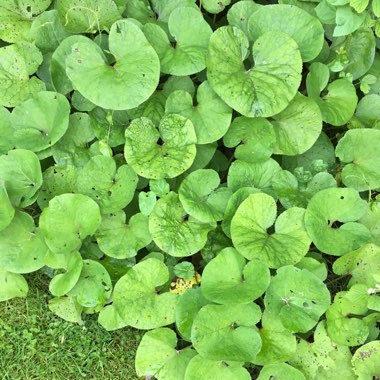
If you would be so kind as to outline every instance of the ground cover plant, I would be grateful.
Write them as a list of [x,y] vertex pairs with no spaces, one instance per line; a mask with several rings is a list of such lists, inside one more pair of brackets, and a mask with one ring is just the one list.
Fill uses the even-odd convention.
[[67,321],[81,324],[89,313],[110,331],[130,326],[145,331],[136,353],[135,368],[138,378],[166,380],[231,379],[335,379],[380,379],[380,343],[379,338],[380,302],[380,108],[379,1],[340,0],[264,2],[216,0],[59,0],[3,1],[0,5],[0,247],[0,301],[27,296],[28,285],[23,274],[39,271],[49,277],[49,310]]

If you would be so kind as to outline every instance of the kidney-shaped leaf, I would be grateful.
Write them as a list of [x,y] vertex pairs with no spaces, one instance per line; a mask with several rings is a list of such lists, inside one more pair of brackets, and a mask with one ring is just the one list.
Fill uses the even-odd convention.
[[41,231],[46,243],[51,250],[56,253],[62,253],[74,251],[80,248],[82,240],[88,236],[94,234],[101,221],[101,217],[99,207],[91,198],[81,194],[63,194],[55,197],[49,202],[49,207],[44,209],[40,217],[40,225]]
[[[320,191],[313,196],[308,205],[305,215],[305,226],[310,237],[317,248],[322,252],[339,256],[358,248],[365,243],[370,241],[371,237],[370,232],[364,225],[355,222],[365,214],[368,209],[368,205],[366,201],[360,198],[359,194],[356,190],[348,188],[328,188]],[[344,223],[340,226],[335,224],[337,223]]]
[[18,297],[26,297],[29,289],[27,283],[25,279],[22,275],[14,273],[8,272],[0,267],[0,302],[6,301],[13,298]]
[[89,39],[84,42],[75,43],[72,47],[72,52],[66,59],[66,71],[75,88],[85,97],[93,103],[103,108],[117,110],[130,109],[138,106],[150,97],[156,88],[159,80],[159,61],[157,55],[138,26],[130,20],[122,20],[114,23],[111,28],[109,38],[109,49],[117,61],[113,66],[109,66],[102,51],[96,43]]
[[37,152],[48,148],[55,144],[65,133],[68,127],[69,123],[70,105],[66,97],[61,94],[55,92],[41,91],[21,104],[15,107],[11,115],[11,122],[14,130],[12,140],[14,144],[17,148],[22,148]]
[[378,149],[380,142],[380,130],[374,129],[354,129],[348,131],[338,143],[336,150],[336,155],[342,162],[347,164],[343,167],[342,174],[342,181],[347,187],[351,187],[359,191],[367,191],[380,187],[380,158]]
[[154,241],[160,249],[172,256],[179,257],[189,256],[194,254],[203,248],[206,244],[208,232],[216,228],[216,223],[202,222],[191,216],[184,210],[176,193],[171,192],[158,201],[149,217],[149,229]]
[[357,349],[352,359],[352,364],[354,368],[354,371],[360,380],[372,379],[380,376],[380,341],[376,340],[365,344]]
[[[291,36],[297,42],[303,61],[306,62],[313,60],[320,52],[322,48],[324,40],[324,30],[321,22],[300,7],[286,4],[276,4],[272,5],[267,5],[262,7],[249,18],[249,32],[253,40],[255,40],[267,31],[276,30],[284,32]],[[286,22],[283,20],[289,20]]]
[[196,135],[193,125],[190,120],[182,116],[175,114],[170,114],[163,117],[157,129],[153,122],[149,119],[144,117],[133,120],[125,133],[126,140],[124,150],[125,157],[127,161],[135,171],[139,175],[146,178],[158,179],[165,178],[173,178],[182,173],[190,167],[195,159],[196,151]]
[[143,336],[136,353],[136,371],[138,376],[148,378],[153,377],[159,380],[174,379],[178,378],[183,379],[189,361],[196,355],[196,351],[189,347],[179,350],[176,349],[177,343],[177,337],[173,330],[166,328],[159,328],[148,332]]
[[292,266],[285,266],[277,270],[277,274],[272,280],[266,293],[264,301],[267,308],[278,315],[284,327],[293,332],[306,332],[312,329],[318,323],[319,319],[326,310],[330,302],[330,293],[325,284],[313,274],[307,270],[302,270]]
[[116,283],[113,295],[113,299],[116,310],[125,323],[139,329],[151,329],[160,327],[171,324],[175,321],[175,310],[178,296],[174,293],[166,292],[159,294],[156,289],[160,286],[164,285],[169,279],[169,272],[167,266],[162,262],[154,258],[149,258],[137,264],[132,268]]
[[[309,249],[310,241],[303,222],[305,210],[297,207],[290,208],[282,213],[276,221],[277,209],[275,200],[269,195],[262,193],[256,193],[247,197],[240,205],[231,221],[231,235],[234,245],[241,254],[249,259],[257,259],[263,262],[271,268],[278,268],[285,265],[298,263],[305,256]],[[275,223],[275,232],[271,235],[266,231]]]
[[200,355],[211,360],[238,361],[251,361],[261,349],[261,339],[256,327],[261,315],[261,311],[257,304],[252,303],[248,304],[224,305],[205,305],[199,312],[195,318],[192,328],[192,339],[193,345]]
[[252,55],[255,65],[247,71],[244,64],[249,52],[249,42],[247,37],[239,28],[228,26],[220,28],[214,32],[210,39],[207,61],[207,77],[212,88],[228,105],[243,115],[249,117],[255,117],[259,116],[266,117],[272,116],[284,110],[296,94],[301,81],[302,59],[297,44],[288,34],[278,31],[272,31],[265,33],[256,40],[252,49]]
[[227,304],[249,303],[258,298],[264,293],[270,282],[270,273],[268,267],[262,262],[257,260],[253,260],[246,264],[246,260],[234,248],[225,248],[216,257],[207,264],[203,271],[201,289],[204,296],[208,299],[216,303]]
[[264,366],[261,370],[257,380],[270,380],[278,378],[281,378],[281,380],[306,380],[304,374],[297,369],[285,363],[280,363],[278,364],[273,364]]

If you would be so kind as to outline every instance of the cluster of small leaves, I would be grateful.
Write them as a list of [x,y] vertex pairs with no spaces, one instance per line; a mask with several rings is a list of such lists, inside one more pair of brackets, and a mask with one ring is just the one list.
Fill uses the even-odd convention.
[[378,322],[380,317],[380,199],[375,197],[380,188],[380,61],[377,17],[380,13],[380,1],[332,0],[313,1],[281,0],[276,4],[223,0],[1,0],[0,11],[0,301],[27,295],[28,287],[23,274],[40,270],[51,276],[49,310],[66,320],[81,323],[84,314],[98,314],[99,323],[109,331],[129,326],[147,330],[136,353],[136,372],[140,378],[166,380],[232,379],[247,380],[256,372],[259,379],[335,379],[380,378],[380,347]]

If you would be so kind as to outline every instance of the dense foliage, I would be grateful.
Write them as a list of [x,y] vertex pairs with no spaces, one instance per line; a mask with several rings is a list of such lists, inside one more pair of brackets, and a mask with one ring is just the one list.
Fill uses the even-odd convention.
[[81,323],[83,314],[99,314],[99,323],[109,331],[127,326],[147,330],[136,353],[137,376],[162,380],[245,379],[333,379],[380,379],[380,197],[380,53],[379,0],[280,0],[280,4],[224,0],[1,0],[0,11],[0,300],[26,296],[29,289],[23,274],[40,270],[51,277],[49,309],[67,321]]

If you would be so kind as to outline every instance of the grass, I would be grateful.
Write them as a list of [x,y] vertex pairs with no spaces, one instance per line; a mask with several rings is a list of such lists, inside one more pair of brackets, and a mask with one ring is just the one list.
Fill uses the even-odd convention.
[[28,279],[31,286],[29,297],[25,299],[16,299],[0,304],[0,380],[51,380],[86,379],[101,380],[105,379],[122,380],[137,379],[134,369],[134,357],[141,335],[137,330],[127,328],[113,332],[107,332],[97,323],[96,316],[88,316],[83,326],[66,322],[52,314],[47,307],[48,295],[45,279],[39,275]]

